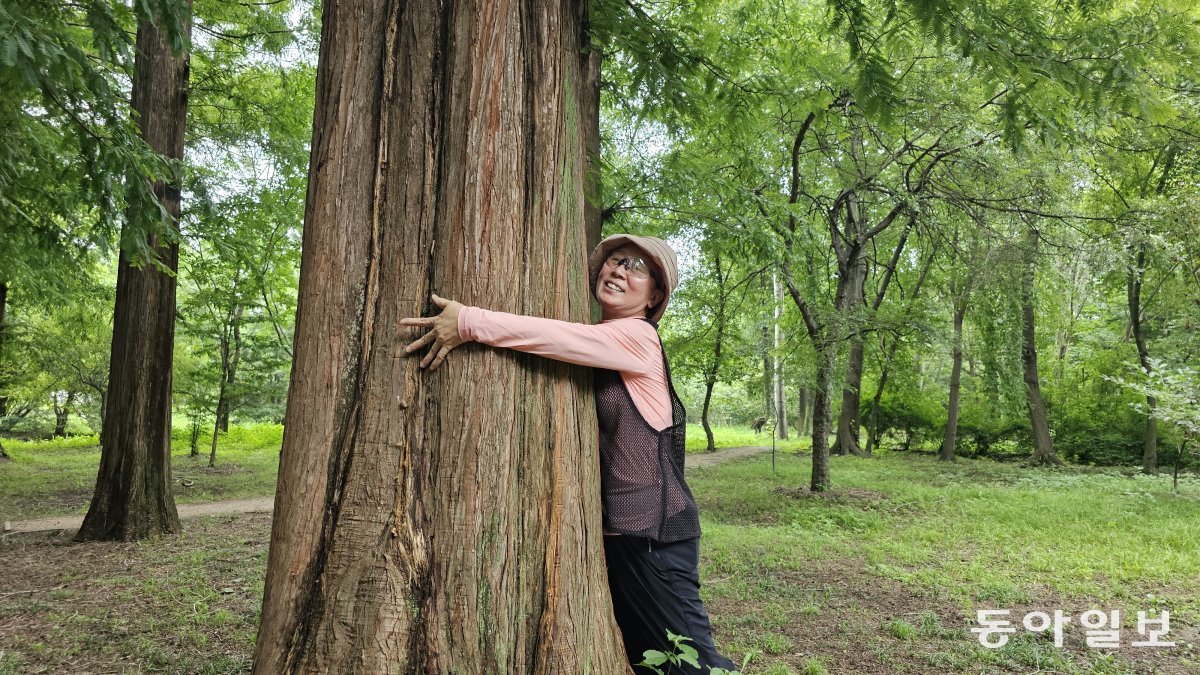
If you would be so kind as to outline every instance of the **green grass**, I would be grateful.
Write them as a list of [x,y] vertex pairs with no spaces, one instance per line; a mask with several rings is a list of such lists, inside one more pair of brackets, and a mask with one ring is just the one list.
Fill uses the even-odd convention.
[[[766,429],[757,434],[748,427],[740,426],[713,426],[715,444],[717,449],[747,446],[770,446],[772,441],[770,430]],[[702,425],[689,423],[686,428],[686,450],[690,453],[707,451],[707,438]],[[808,436],[799,437],[793,432],[788,440],[776,440],[776,447],[781,451],[794,452],[810,449],[812,439]]]
[[[702,588],[722,648],[737,664],[750,657],[747,674],[850,672],[1016,672],[1117,673],[1146,672],[1147,664],[1130,662],[1128,646],[1111,654],[1081,647],[1082,629],[1068,632],[1068,649],[1056,648],[1044,634],[1017,633],[1003,649],[985,649],[969,631],[976,609],[1011,609],[1016,617],[1029,610],[1080,612],[1084,608],[1121,609],[1126,640],[1135,639],[1137,610],[1171,609],[1172,637],[1194,634],[1200,613],[1200,481],[1190,474],[1172,494],[1169,478],[1082,467],[1036,468],[965,459],[949,465],[923,455],[884,453],[874,457],[831,457],[834,490],[816,497],[807,492],[811,458],[793,451],[778,457],[774,474],[768,456],[758,456],[696,471],[688,476],[703,516]],[[121,670],[132,656],[142,669],[178,672],[242,672],[247,667],[265,563],[268,519],[187,522],[182,538],[136,543],[133,553],[116,545],[107,569],[88,564],[53,583],[26,581],[23,586],[55,589],[45,594],[14,596],[25,604],[0,612],[0,624],[32,617],[58,628],[42,638],[0,644],[0,675],[87,657]],[[176,439],[175,476],[195,480],[191,489],[175,486],[181,502],[267,495],[272,492],[281,435],[278,426],[235,428],[222,442],[217,471],[206,470],[207,456],[188,459],[184,437]],[[0,511],[8,518],[15,508],[34,514],[66,485],[78,485],[82,497],[75,511],[86,505],[99,456],[94,439],[6,444],[16,459],[0,467]],[[1200,668],[1200,654],[1193,645],[1140,656],[1164,673]],[[721,429],[721,447],[756,444],[747,430]],[[66,549],[52,545],[38,555],[67,556]],[[45,561],[46,569],[66,569],[64,562]]]
[[[45,441],[5,441],[5,449],[13,460],[0,465],[0,518],[14,520],[86,512],[94,487],[100,460],[99,437],[92,435]],[[233,425],[229,433],[218,438],[217,467],[208,468],[208,452],[211,435],[202,435],[197,458],[189,456],[187,429],[175,429],[172,441],[172,464],[176,502],[183,504],[266,496],[274,493],[282,435],[281,425]]]
[[[834,555],[855,551],[864,555],[878,572],[901,581],[967,597],[959,582],[972,580],[970,594],[985,600],[1014,603],[1025,599],[1031,578],[1071,594],[1111,594],[1138,583],[1167,584],[1200,577],[1200,481],[1193,477],[1183,480],[1180,495],[1170,493],[1170,477],[1129,476],[1083,469],[1034,469],[967,459],[947,465],[926,457],[896,454],[872,458],[832,457],[835,493],[848,487],[870,492],[862,500],[788,498],[776,491],[808,483],[808,457],[788,457],[778,463],[778,474],[771,477],[768,459],[754,458],[693,479],[693,490],[701,495],[701,512],[714,523],[716,531],[752,524],[765,541],[784,536],[804,551]],[[756,544],[757,535],[742,543]]]
[[[733,640],[733,647],[771,653],[764,643],[780,621],[762,622],[763,608],[783,603],[789,608],[784,616],[798,623],[826,621],[830,596],[844,592],[826,579],[814,579],[813,568],[864,568],[863,579],[847,576],[849,587],[895,584],[911,597],[909,611],[897,616],[873,608],[875,649],[885,655],[906,649],[894,643],[911,643],[933,670],[1041,668],[1069,672],[1126,672],[1127,665],[1094,651],[1079,657],[1037,640],[1014,641],[1001,650],[982,649],[966,629],[975,609],[1012,609],[1016,617],[1034,609],[1102,607],[1121,610],[1126,634],[1136,634],[1136,612],[1163,606],[1171,608],[1173,627],[1200,623],[1200,481],[1194,475],[1181,480],[1180,494],[1172,494],[1170,476],[1142,476],[1087,468],[1035,469],[970,459],[947,465],[925,456],[894,453],[869,458],[831,457],[834,491],[818,498],[806,494],[811,464],[807,456],[785,456],[772,476],[769,458],[756,457],[700,473],[690,480],[704,520],[704,577],[722,580],[706,587],[706,596],[725,606],[755,608],[743,616],[716,616],[713,621],[728,633],[757,636]],[[844,630],[859,630],[865,621],[847,621]],[[941,617],[927,608],[944,605]]]

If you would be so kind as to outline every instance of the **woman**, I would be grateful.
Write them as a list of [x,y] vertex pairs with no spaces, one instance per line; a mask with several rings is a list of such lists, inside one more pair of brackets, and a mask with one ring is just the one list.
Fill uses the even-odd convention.
[[656,327],[678,282],[676,255],[663,239],[616,234],[602,241],[589,257],[591,290],[602,308],[602,323],[591,325],[488,311],[433,296],[434,303],[443,309],[437,317],[402,319],[400,325],[424,327],[432,330],[406,347],[406,353],[431,346],[420,365],[435,370],[454,347],[471,340],[595,368],[595,385],[600,438],[603,515],[608,576],[616,619],[631,663],[639,663],[646,649],[673,653],[667,632],[690,637],[704,670],[685,668],[684,672],[707,672],[709,667],[735,668],[714,648],[708,616],[699,597],[698,559],[699,521],[695,502],[684,480],[684,409],[672,386],[666,358]]

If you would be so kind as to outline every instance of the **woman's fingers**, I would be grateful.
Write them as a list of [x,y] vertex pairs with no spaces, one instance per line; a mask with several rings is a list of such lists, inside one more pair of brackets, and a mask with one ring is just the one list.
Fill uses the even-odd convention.
[[429,317],[425,318],[419,317],[413,318],[403,318],[399,321],[399,325],[404,326],[427,327],[432,326],[436,317]]
[[435,294],[431,293],[431,297],[434,304],[440,308],[444,308],[451,302]]
[[433,346],[422,359],[420,363],[420,368],[428,368],[433,362],[441,348],[440,343],[434,342]]
[[[444,361],[451,348],[446,346],[442,346],[437,350],[437,355],[430,367],[430,370],[436,370]],[[435,350],[431,350],[430,354],[433,354]]]
[[436,341],[436,331],[429,331],[428,333],[414,341],[405,347],[405,352],[410,353],[419,349],[431,343]]

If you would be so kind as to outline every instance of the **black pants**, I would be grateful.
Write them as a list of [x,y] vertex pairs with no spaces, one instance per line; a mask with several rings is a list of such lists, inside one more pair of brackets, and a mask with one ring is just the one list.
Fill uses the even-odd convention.
[[631,664],[641,663],[645,650],[654,649],[668,654],[674,651],[668,639],[667,631],[690,638],[688,644],[698,651],[701,669],[697,670],[685,664],[671,673],[708,673],[709,667],[736,668],[731,661],[718,653],[713,642],[709,619],[699,596],[699,537],[665,545],[645,538],[623,536],[604,536],[608,575],[616,620],[622,632],[625,647]]

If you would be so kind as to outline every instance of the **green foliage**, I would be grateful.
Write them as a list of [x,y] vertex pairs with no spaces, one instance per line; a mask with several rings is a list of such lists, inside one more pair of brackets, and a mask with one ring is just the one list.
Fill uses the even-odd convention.
[[[698,661],[698,652],[691,646],[684,643],[692,641],[689,637],[677,635],[668,630],[667,635],[672,647],[671,651],[647,650],[643,653],[644,659],[635,666],[652,671],[660,675],[668,675],[673,672],[675,667],[685,665],[698,669],[700,665]],[[713,668],[709,667],[709,675],[740,675],[740,671],[735,670],[731,671],[723,668]]]
[[[883,436],[890,432],[897,432],[903,435],[902,439],[905,449],[936,439],[940,434],[945,424],[945,415],[940,402],[933,399],[930,393],[923,394],[919,392],[901,392],[894,388],[886,390],[880,401],[877,434]],[[865,420],[870,416],[872,401],[870,397],[863,397],[861,402],[860,417]]]

